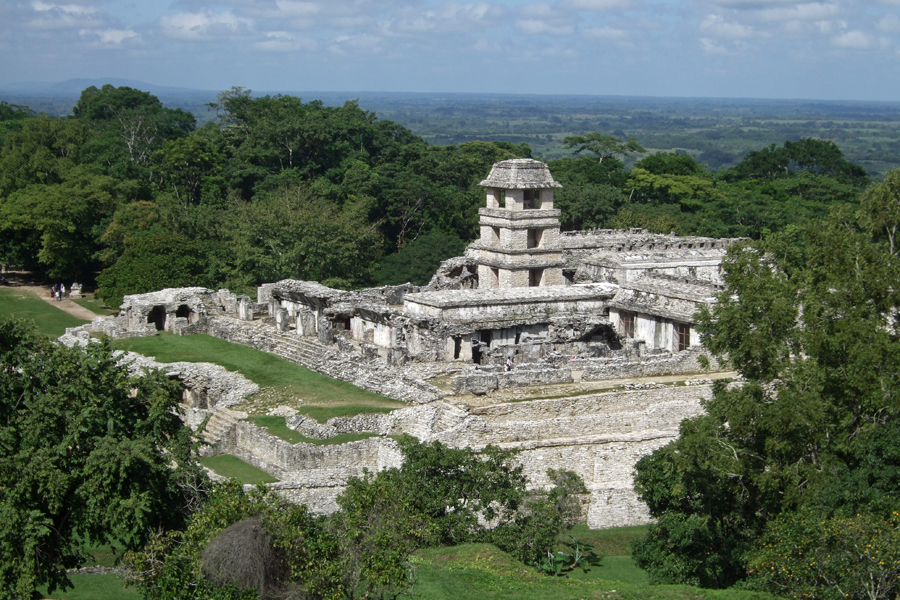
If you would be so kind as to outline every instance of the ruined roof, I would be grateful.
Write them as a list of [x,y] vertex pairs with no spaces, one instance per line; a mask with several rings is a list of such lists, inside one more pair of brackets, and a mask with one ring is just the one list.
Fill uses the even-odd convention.
[[508,189],[535,189],[561,187],[563,186],[554,180],[546,164],[533,159],[512,159],[503,161],[494,164],[488,177],[479,183],[480,186]]
[[461,306],[505,305],[538,302],[561,302],[600,298],[604,299],[613,297],[619,288],[617,284],[605,283],[593,283],[565,286],[523,287],[496,289],[477,289],[449,290],[411,294],[406,297],[407,302],[443,308]]

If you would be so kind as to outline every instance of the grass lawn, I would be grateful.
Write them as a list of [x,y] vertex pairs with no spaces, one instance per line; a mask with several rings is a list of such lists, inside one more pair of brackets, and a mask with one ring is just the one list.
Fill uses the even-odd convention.
[[[593,569],[591,573],[596,572],[592,578],[546,576],[515,561],[492,545],[486,544],[466,544],[461,546],[421,549],[412,556],[417,582],[413,592],[415,597],[422,600],[454,600],[460,598],[477,598],[481,600],[509,600],[525,598],[532,600],[567,600],[588,599],[631,600],[776,600],[772,595],[735,590],[710,590],[685,586],[651,586],[641,582],[605,579],[605,575],[615,573],[603,567]],[[613,569],[612,561],[605,559]]]
[[13,316],[34,321],[39,332],[50,337],[56,338],[65,333],[66,327],[76,327],[88,322],[74,317],[28,292],[18,290],[14,288],[0,288],[0,314],[4,317]]
[[218,456],[200,457],[199,462],[222,476],[230,478],[234,478],[244,484],[273,483],[280,481],[267,473],[253,466],[230,454],[216,455]]
[[43,598],[49,598],[63,600],[128,600],[132,599],[139,600],[141,596],[137,588],[125,588],[123,580],[119,576],[112,574],[86,574],[82,575],[70,575],[69,578],[75,587],[64,591],[57,589],[51,594],[47,594],[46,587],[39,590]]
[[408,405],[343,382],[326,377],[280,357],[207,335],[178,336],[166,333],[161,333],[154,336],[113,341],[113,347],[155,357],[159,362],[213,362],[230,370],[239,372],[265,389],[233,408],[255,415],[264,415],[277,406],[286,404],[322,422],[334,416],[346,416],[369,412],[388,412]]
[[102,301],[94,299],[93,297],[83,297],[78,299],[70,299],[75,303],[99,315],[113,315],[118,313],[118,309],[107,307]]
[[357,433],[339,434],[331,438],[323,439],[311,438],[303,435],[297,431],[287,427],[285,418],[277,416],[253,416],[249,419],[259,426],[267,429],[269,433],[293,444],[300,443],[309,443],[317,445],[332,445],[365,439],[377,436],[377,434],[371,433]]

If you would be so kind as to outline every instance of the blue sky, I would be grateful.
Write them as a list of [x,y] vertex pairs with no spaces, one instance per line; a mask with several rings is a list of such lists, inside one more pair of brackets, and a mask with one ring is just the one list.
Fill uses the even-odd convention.
[[24,81],[60,81],[72,78],[120,77],[167,85],[216,90],[239,86],[259,90],[377,91],[590,94],[876,100],[900,101],[900,0],[562,0],[545,2],[409,0],[106,0],[0,0],[0,85]]

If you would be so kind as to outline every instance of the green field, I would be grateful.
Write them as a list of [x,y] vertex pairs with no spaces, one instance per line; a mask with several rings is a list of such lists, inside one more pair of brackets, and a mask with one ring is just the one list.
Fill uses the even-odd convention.
[[107,306],[102,302],[91,297],[82,297],[84,298],[70,299],[75,303],[101,316],[110,315],[118,314],[118,309],[111,308]]
[[64,333],[66,328],[79,326],[88,322],[76,318],[55,307],[51,304],[37,297],[31,293],[13,288],[1,288],[0,293],[0,315],[6,317],[11,316],[34,321],[39,332],[50,337],[58,337]]
[[412,558],[416,573],[416,585],[412,593],[415,598],[423,600],[454,600],[460,598],[476,598],[480,600],[511,600],[515,599],[544,600],[608,599],[625,600],[774,600],[772,595],[736,590],[709,590],[686,586],[649,586],[643,579],[629,557],[604,557],[600,567],[594,567],[587,573],[569,574],[569,578],[544,575],[515,561],[492,545],[486,544],[467,544],[459,546],[423,549],[416,552]]
[[161,362],[211,362],[240,373],[265,389],[234,408],[255,415],[264,415],[278,405],[290,406],[321,421],[334,416],[346,416],[368,412],[385,412],[407,406],[402,403],[319,374],[277,356],[206,335],[177,336],[161,332],[156,336],[118,340],[113,342],[114,347],[154,357]]
[[68,576],[74,587],[64,591],[58,589],[49,595],[45,587],[40,589],[41,597],[62,600],[121,600],[140,599],[141,596],[137,588],[125,588],[123,579],[117,575],[111,574],[83,574]]
[[280,481],[267,473],[257,468],[230,454],[215,455],[198,459],[200,463],[222,476],[236,479],[244,484],[273,483]]

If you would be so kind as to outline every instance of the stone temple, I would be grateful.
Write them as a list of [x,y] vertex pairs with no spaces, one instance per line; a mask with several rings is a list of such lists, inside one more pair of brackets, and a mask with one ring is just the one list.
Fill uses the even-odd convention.
[[[560,232],[559,211],[553,207],[554,190],[560,187],[545,164],[529,158],[497,162],[483,182],[487,200],[480,210],[480,235],[461,256],[444,261],[427,286],[404,285],[345,291],[306,281],[286,280],[259,286],[256,301],[221,290],[182,288],[126,297],[117,317],[99,319],[64,336],[69,343],[85,343],[91,331],[115,337],[151,335],[162,329],[183,335],[205,333],[279,355],[327,375],[410,404],[389,414],[330,419],[325,425],[287,410],[288,424],[309,437],[326,438],[345,432],[404,433],[454,446],[499,445],[520,450],[519,459],[533,487],[548,486],[547,468],[572,468],[585,479],[584,518],[593,528],[645,523],[650,517],[632,489],[631,471],[637,459],[675,438],[681,419],[701,413],[700,400],[711,395],[711,374],[701,366],[703,349],[694,326],[694,313],[724,289],[719,266],[728,247],[739,240],[652,234],[644,230],[604,230]],[[334,446],[292,445],[242,419],[245,415],[228,409],[237,402],[212,370],[191,374],[188,366],[168,370],[186,384],[186,420],[195,425],[209,417],[206,453],[231,453],[276,476],[280,493],[324,513],[337,509],[334,500],[350,476],[398,465],[401,457],[394,440],[382,436]],[[508,402],[511,393],[544,385],[548,399]]]

